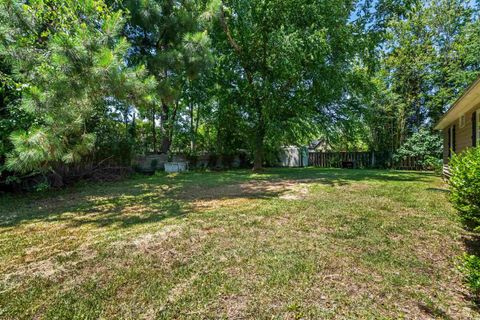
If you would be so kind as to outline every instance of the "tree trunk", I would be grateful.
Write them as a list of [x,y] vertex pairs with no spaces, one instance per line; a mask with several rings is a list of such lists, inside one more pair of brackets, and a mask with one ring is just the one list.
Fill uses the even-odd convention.
[[125,137],[128,141],[129,136],[128,125],[128,111],[127,109],[124,113],[123,117],[124,117],[125,134]]
[[190,145],[191,153],[194,154],[195,148],[195,137],[194,118],[194,108],[193,103],[190,103],[189,110],[190,108]]
[[160,152],[166,154],[170,151],[171,144],[172,142],[169,136],[167,135],[163,137],[162,138],[162,142]]
[[168,127],[168,124],[163,124],[162,135],[162,139],[161,143],[160,152],[166,154],[170,151],[170,148],[172,143],[170,131]]
[[170,106],[164,103],[162,105],[162,124],[161,122],[162,130],[162,138],[161,153],[168,153],[170,150],[172,144],[174,131],[174,127],[179,107],[179,103],[177,100],[174,105]]
[[263,119],[263,117],[260,113],[259,117],[259,121],[255,136],[254,155],[254,161],[253,172],[263,171],[264,149],[265,127]]
[[170,135],[168,131],[169,114],[169,108],[167,104],[166,103],[162,103],[161,125],[162,137],[160,152],[165,154],[169,152],[171,144]]
[[156,110],[152,109],[152,120],[151,118],[152,124],[152,137],[153,151],[154,155],[157,151],[156,147],[157,143],[156,138],[156,132],[155,115],[155,111]]
[[193,145],[194,148],[193,149],[194,153],[196,153],[197,147],[197,141],[198,131],[199,127],[200,119],[201,116],[199,107],[197,107],[197,115],[194,132],[193,141],[194,142]]
[[256,144],[255,148],[254,157],[254,163],[253,170],[254,172],[258,172],[263,170],[263,143],[261,144]]

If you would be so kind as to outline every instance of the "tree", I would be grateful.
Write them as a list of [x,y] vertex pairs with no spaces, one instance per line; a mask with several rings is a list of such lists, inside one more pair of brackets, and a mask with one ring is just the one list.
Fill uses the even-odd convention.
[[19,130],[10,136],[14,148],[8,155],[6,165],[8,169],[24,173],[35,171],[48,172],[55,172],[55,167],[77,163],[94,150],[96,137],[90,121],[97,114],[114,107],[116,102],[127,104],[147,102],[150,98],[150,88],[155,85],[153,79],[147,78],[143,67],[127,68],[123,61],[129,46],[125,40],[118,36],[123,24],[123,12],[112,12],[101,0],[89,1],[64,1],[60,4],[56,1],[30,1],[27,5],[22,1],[6,0],[1,3],[1,10],[6,10],[10,17],[9,24],[10,36],[4,45],[7,49],[10,59],[16,61],[15,69],[23,89],[22,94],[21,108],[36,119],[27,130]]
[[184,94],[189,81],[197,77],[209,63],[209,38],[203,27],[200,17],[203,12],[201,1],[185,0],[176,1],[172,0],[149,0],[143,1],[126,0],[113,2],[120,8],[128,10],[130,14],[123,33],[133,46],[128,58],[130,65],[145,64],[149,73],[157,79],[157,93],[159,100],[157,104],[153,104],[143,112],[149,115],[152,128],[152,135],[153,151],[157,152],[156,124],[158,118],[159,122],[161,135],[160,152],[165,153],[169,151],[172,144],[175,126],[181,105],[180,101]]
[[27,127],[31,124],[32,120],[27,114],[20,109],[18,104],[20,96],[21,84],[18,83],[14,71],[14,61],[10,60],[6,45],[11,38],[13,30],[9,26],[10,17],[5,9],[0,11],[0,176],[5,159],[7,153],[11,151],[12,146],[9,138],[11,133],[16,130]]
[[382,37],[377,37],[378,69],[373,83],[376,90],[367,109],[367,117],[372,137],[372,148],[395,151],[414,133],[423,128],[431,129],[441,116],[461,93],[475,78],[479,72],[478,39],[478,14],[470,3],[459,0],[410,1],[408,6],[399,11],[399,5],[402,1],[384,1],[387,5],[381,6],[382,10],[378,13],[382,18],[376,17],[365,25],[374,26],[366,32],[383,33]]
[[432,133],[426,129],[421,129],[406,140],[406,141],[397,151],[395,155],[395,159],[404,159],[407,157],[415,157],[422,161],[423,161],[430,157],[438,159],[441,157],[443,150],[443,140],[441,136],[436,133]]
[[357,49],[355,45],[355,28],[349,21],[350,14],[353,9],[354,1],[266,1],[256,0],[250,1],[227,0],[214,2],[218,19],[215,25],[213,40],[218,63],[221,63],[224,91],[233,97],[239,107],[248,127],[254,158],[254,170],[260,170],[263,165],[265,148],[269,143],[294,141],[299,142],[315,130],[314,120],[316,114],[323,114],[346,94],[346,84],[351,71],[350,64]]

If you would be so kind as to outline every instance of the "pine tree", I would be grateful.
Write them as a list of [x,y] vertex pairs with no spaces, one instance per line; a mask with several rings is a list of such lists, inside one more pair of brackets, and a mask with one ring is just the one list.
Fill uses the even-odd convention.
[[[114,3],[118,7],[129,11],[130,15],[123,33],[133,46],[129,56],[129,65],[145,64],[149,73],[154,76],[158,84],[157,88],[158,102],[143,110],[144,115],[151,120],[153,151],[169,152],[172,144],[175,126],[181,107],[180,101],[184,94],[188,81],[198,76],[208,64],[209,58],[209,39],[201,20],[202,8],[201,1],[185,0],[178,1],[168,0],[147,0],[143,1],[125,0]],[[158,119],[159,121],[161,137],[160,148],[157,147],[157,131],[155,127]]]
[[113,101],[119,101],[127,104],[149,102],[149,89],[155,85],[153,79],[145,78],[145,71],[142,67],[134,68],[127,68],[123,61],[129,46],[127,41],[118,36],[124,22],[122,12],[113,12],[101,1],[32,1],[26,4],[21,1],[7,0],[2,2],[2,10],[6,10],[10,17],[9,26],[11,33],[11,40],[6,44],[10,57],[16,61],[15,70],[21,79],[23,89],[21,107],[35,118],[35,122],[28,130],[15,132],[10,136],[14,149],[9,153],[6,164],[8,169],[20,172],[43,171],[54,171],[56,166],[78,162],[94,150],[96,134],[87,127],[87,123],[99,107],[108,108]]

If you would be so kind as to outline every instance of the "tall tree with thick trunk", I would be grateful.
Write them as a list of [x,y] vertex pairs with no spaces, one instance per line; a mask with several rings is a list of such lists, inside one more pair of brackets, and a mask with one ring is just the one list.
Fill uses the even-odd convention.
[[[130,15],[123,33],[133,46],[128,62],[134,65],[140,63],[145,64],[150,74],[154,76],[158,83],[157,93],[158,97],[157,105],[150,105],[145,112],[152,123],[152,131],[153,151],[157,152],[157,134],[155,122],[159,123],[161,138],[159,151],[164,154],[170,151],[174,134],[175,123],[179,112],[179,102],[183,95],[186,82],[193,78],[197,77],[207,64],[209,52],[209,39],[201,23],[202,1],[184,0],[175,1],[171,0],[125,0],[113,2],[115,6],[129,11]],[[161,114],[156,114],[158,109]]]
[[225,93],[232,95],[241,109],[241,114],[250,129],[250,143],[254,159],[254,170],[262,169],[265,158],[265,150],[268,145],[296,141],[305,136],[312,127],[302,125],[307,118],[314,122],[316,114],[326,113],[328,107],[345,96],[347,83],[351,72],[350,62],[358,49],[355,45],[355,26],[350,23],[350,14],[354,7],[354,1],[346,0],[311,1],[303,0],[255,0],[249,1],[233,0],[213,1],[213,6],[217,11],[217,21],[214,28],[214,46],[222,72],[220,78],[230,77],[228,81],[222,81]]

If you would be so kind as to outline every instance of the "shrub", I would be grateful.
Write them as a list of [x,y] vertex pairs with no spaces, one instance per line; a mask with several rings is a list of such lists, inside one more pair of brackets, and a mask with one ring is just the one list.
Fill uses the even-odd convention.
[[459,155],[454,155],[450,163],[452,176],[449,182],[451,189],[451,200],[454,206],[458,211],[464,223],[474,228],[480,227],[480,147],[475,148],[471,148]]
[[392,158],[396,162],[403,160],[409,157],[413,157],[419,159],[419,165],[424,169],[437,169],[435,161],[438,159],[437,163],[441,159],[443,148],[443,141],[441,136],[426,129],[420,129],[419,131],[414,133],[396,152]]
[[443,159],[439,159],[436,157],[431,156],[427,156],[423,162],[422,166],[423,164],[424,169],[431,170],[433,170],[436,175],[441,175],[443,171]]
[[471,290],[478,299],[480,292],[480,257],[473,255],[464,254],[462,265],[460,267],[461,271],[465,274],[465,278],[467,283]]

